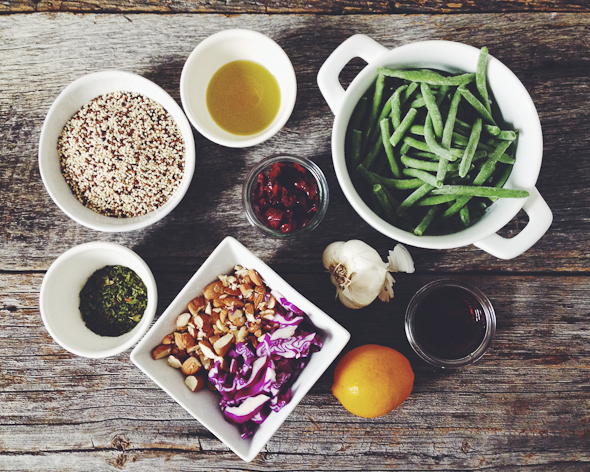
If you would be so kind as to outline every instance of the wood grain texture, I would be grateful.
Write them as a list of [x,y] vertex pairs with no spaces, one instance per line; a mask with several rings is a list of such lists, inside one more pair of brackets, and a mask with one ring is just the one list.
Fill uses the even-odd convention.
[[[477,276],[463,277],[482,288],[492,300],[498,316],[497,334],[491,349],[476,365],[451,372],[436,371],[423,363],[412,353],[403,333],[403,312],[412,293],[434,276],[400,274],[394,299],[388,304],[378,303],[353,313],[335,302],[326,274],[309,275],[287,274],[287,281],[354,333],[349,349],[367,341],[395,347],[409,358],[416,374],[413,394],[397,411],[372,421],[350,416],[330,393],[333,366],[325,373],[252,464],[245,464],[130,363],[128,351],[110,359],[96,360],[74,357],[55,344],[42,326],[36,300],[43,274],[0,274],[0,291],[12,294],[0,304],[1,373],[0,382],[0,463],[2,470],[72,471],[87,470],[212,470],[477,470],[585,470],[590,462],[590,329],[587,325],[587,279],[552,276]],[[164,306],[185,282],[184,277],[167,273],[159,287]]]
[[[415,470],[582,471],[590,467],[590,392],[589,263],[590,255],[589,136],[590,14],[541,13],[450,15],[185,15],[36,13],[0,16],[0,196],[0,470],[71,471],[135,470],[230,471],[318,470],[323,471]],[[330,140],[333,117],[316,85],[317,70],[335,48],[353,33],[365,33],[389,48],[424,39],[446,39],[487,47],[523,81],[535,103],[544,129],[544,160],[537,186],[555,214],[554,224],[531,250],[511,261],[500,261],[473,247],[438,251],[410,248],[418,272],[396,275],[396,296],[388,305],[378,302],[358,312],[346,309],[333,299],[334,290],[321,264],[321,252],[333,240],[364,239],[384,256],[396,243],[376,232],[354,213],[338,186],[331,160]],[[43,276],[53,260],[70,247],[93,240],[114,241],[136,250],[154,270],[159,294],[158,317],[220,241],[229,234],[239,239],[304,295],[354,334],[346,349],[373,342],[397,348],[410,359],[417,376],[412,396],[394,413],[372,421],[350,416],[331,394],[332,365],[254,461],[246,465],[129,362],[129,352],[104,360],[83,359],[65,352],[51,338],[40,320],[38,297]],[[48,197],[37,171],[37,144],[45,114],[60,91],[79,76],[106,68],[127,70],[147,77],[163,87],[180,103],[178,88],[183,63],[194,47],[209,35],[228,28],[248,28],[265,33],[277,41],[291,57],[298,79],[298,98],[293,115],[283,130],[270,141],[249,149],[228,149],[214,144],[195,133],[197,172],[185,199],[170,215],[150,228],[123,234],[98,233],[69,220]],[[493,348],[474,366],[450,372],[437,371],[420,362],[407,343],[403,329],[403,314],[412,295],[422,284],[448,276],[471,281],[489,296],[499,317]],[[310,157],[325,171],[331,191],[327,217],[313,233],[286,243],[265,237],[248,225],[240,203],[241,185],[249,170],[263,157],[284,152]],[[347,85],[364,64],[355,60],[341,74]],[[502,234],[515,234],[527,221],[520,214]]]
[[[582,157],[590,151],[590,110],[587,78],[590,74],[590,59],[588,55],[590,15],[552,14],[345,17],[283,16],[137,15],[129,19],[119,15],[38,14],[0,17],[0,59],[4,72],[0,77],[0,138],[4,144],[0,166],[0,182],[4,201],[0,209],[0,270],[45,270],[60,253],[79,242],[95,239],[115,241],[134,248],[154,267],[194,270],[225,236],[232,235],[277,267],[286,268],[297,259],[298,270],[317,270],[322,250],[333,240],[361,237],[382,251],[392,248],[392,242],[369,227],[351,208],[338,186],[331,160],[330,139],[333,117],[315,84],[318,69],[334,48],[353,33],[365,33],[388,47],[425,39],[449,39],[478,46],[487,45],[492,53],[512,69],[528,89],[536,105],[544,131],[544,160],[537,187],[554,212],[554,223],[546,235],[530,251],[510,262],[498,260],[471,246],[443,251],[414,250],[419,270],[528,271],[588,271],[590,255],[590,200],[587,190],[588,161]],[[248,149],[227,149],[212,143],[195,132],[197,163],[195,178],[182,203],[165,219],[147,229],[118,235],[96,233],[71,221],[55,206],[45,191],[37,169],[37,144],[44,116],[57,95],[67,84],[88,72],[113,68],[139,73],[164,87],[179,102],[179,77],[186,57],[199,42],[216,31],[239,26],[265,32],[285,49],[294,64],[298,81],[298,97],[295,109],[285,128],[270,141]],[[310,157],[325,171],[332,196],[325,220],[316,231],[286,244],[264,237],[247,224],[240,201],[241,185],[249,170],[259,159],[284,152]],[[361,65],[355,61],[343,73],[343,80],[350,80]],[[517,217],[509,232],[519,231],[527,220]]]
[[350,0],[339,1],[329,0],[313,0],[309,1],[295,0],[266,0],[226,2],[222,1],[186,0],[110,0],[106,1],[98,0],[11,0],[0,3],[0,12],[8,13],[35,12],[68,12],[121,13],[169,13],[280,14],[319,14],[340,15],[353,14],[456,13],[472,13],[541,12],[589,12],[590,7],[585,0],[482,0],[454,1],[416,0],[386,1],[373,1],[365,2]]

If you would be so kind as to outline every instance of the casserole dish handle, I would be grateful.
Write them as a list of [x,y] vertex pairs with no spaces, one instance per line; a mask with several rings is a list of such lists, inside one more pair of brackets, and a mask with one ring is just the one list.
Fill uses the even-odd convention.
[[345,91],[339,81],[339,75],[346,65],[354,58],[358,57],[369,63],[389,50],[368,36],[360,34],[357,34],[350,37],[338,46],[326,60],[319,70],[317,80],[319,88],[334,115],[338,112],[342,103]]
[[518,256],[526,251],[540,239],[544,235],[551,225],[553,217],[551,210],[536,188],[533,188],[523,207],[529,218],[528,222],[524,229],[517,235],[511,238],[505,238],[495,233],[480,241],[474,243],[475,246],[496,257],[503,259],[511,259]]

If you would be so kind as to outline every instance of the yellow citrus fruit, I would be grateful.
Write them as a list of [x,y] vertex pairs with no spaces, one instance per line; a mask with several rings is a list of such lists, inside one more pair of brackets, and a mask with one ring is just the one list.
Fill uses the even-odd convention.
[[382,416],[392,411],[408,398],[413,388],[414,374],[410,364],[406,357],[397,351],[388,347],[378,345],[368,344],[356,348],[350,351],[340,360],[335,369],[332,393],[348,411],[360,417],[371,418]]

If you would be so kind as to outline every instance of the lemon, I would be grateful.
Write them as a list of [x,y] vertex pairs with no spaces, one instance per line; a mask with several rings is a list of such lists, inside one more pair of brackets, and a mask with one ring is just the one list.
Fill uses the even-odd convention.
[[410,364],[406,357],[394,349],[380,345],[368,344],[356,348],[350,351],[340,360],[335,369],[332,393],[348,411],[357,416],[368,418],[373,418],[385,415],[392,411],[408,398],[413,388],[414,374]]

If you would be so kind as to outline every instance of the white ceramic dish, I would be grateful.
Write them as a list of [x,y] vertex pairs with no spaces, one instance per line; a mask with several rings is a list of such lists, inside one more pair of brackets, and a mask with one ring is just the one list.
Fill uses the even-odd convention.
[[[130,348],[144,335],[152,323],[157,308],[157,288],[152,272],[144,261],[135,252],[118,244],[107,242],[90,242],[72,248],[60,255],[49,268],[42,282],[40,293],[40,308],[42,319],[48,331],[55,341],[65,349],[79,356],[91,358],[102,358],[116,355]],[[79,294],[89,277],[97,270],[109,265],[122,265],[135,271],[145,284],[148,292],[148,304],[140,322],[129,333],[116,337],[99,336],[86,327],[79,310]]]
[[[286,53],[277,43],[268,37],[255,31],[240,29],[232,29],[217,33],[207,38],[198,45],[189,56],[185,64],[181,75],[180,90],[183,108],[192,124],[203,136],[216,143],[224,146],[238,148],[253,146],[269,139],[282,129],[292,113],[295,104],[297,92],[296,76],[292,65]],[[210,115],[207,107],[206,94],[209,83],[214,74],[224,65],[237,60],[253,61],[265,67],[276,78],[280,91],[280,106],[276,117],[266,129],[253,135],[241,136],[230,133],[218,126]]]
[[[51,106],[42,127],[39,145],[39,168],[42,179],[48,193],[59,208],[73,220],[92,229],[107,232],[118,232],[136,230],[155,223],[171,212],[183,198],[192,180],[195,166],[195,152],[194,139],[191,127],[182,110],[170,95],[160,87],[146,78],[128,72],[118,71],[103,71],[86,75],[74,81],[63,90]],[[59,136],[68,120],[85,104],[100,95],[117,91],[136,92],[144,95],[161,104],[175,120],[182,134],[185,145],[185,159],[184,174],[179,187],[165,204],[156,210],[142,216],[127,218],[119,218],[102,215],[86,207],[74,197],[61,172],[57,144]]]
[[[247,462],[253,460],[304,396],[330,365],[348,342],[350,334],[330,317],[306,299],[289,285],[268,266],[235,239],[227,236],[218,246],[189,281],[151,329],[130,354],[132,362],[240,457]],[[202,293],[205,286],[222,274],[230,273],[237,264],[258,271],[269,287],[276,290],[291,302],[307,313],[311,321],[321,335],[323,343],[322,349],[311,356],[310,361],[292,387],[293,396],[290,402],[278,412],[273,412],[250,439],[241,439],[237,426],[227,423],[219,406],[220,395],[206,389],[194,393],[185,386],[182,373],[170,367],[164,358],[155,362],[151,356],[152,349],[159,344],[164,336],[174,331],[177,316],[186,310],[188,302]]]
[[[500,199],[492,205],[482,219],[472,226],[460,232],[442,236],[418,236],[398,228],[379,218],[363,201],[354,188],[345,164],[344,151],[345,135],[349,120],[357,102],[376,78],[376,69],[382,66],[401,69],[430,68],[451,72],[475,72],[480,50],[469,45],[446,41],[427,41],[408,44],[389,50],[365,35],[354,35],[342,43],[323,64],[318,74],[318,86],[335,116],[332,137],[332,153],[336,175],[346,197],[357,213],[374,228],[387,236],[400,242],[418,247],[437,249],[455,248],[472,244],[499,258],[508,259],[518,256],[537,242],[548,229],[552,221],[552,212],[535,187],[541,165],[543,148],[541,125],[533,102],[520,80],[502,63],[490,55],[488,63],[488,75],[489,87],[502,113],[503,119],[519,132],[519,138],[514,169],[504,188],[517,188],[529,190],[530,196],[525,199]],[[364,59],[368,64],[355,78],[346,91],[339,82],[338,76],[347,63],[356,56]],[[496,234],[522,209],[528,214],[529,222],[519,234],[509,240]]]

